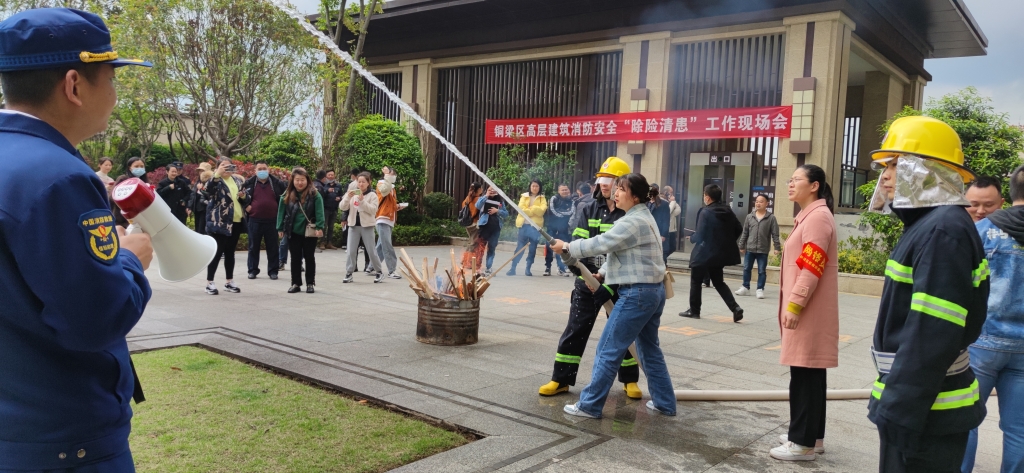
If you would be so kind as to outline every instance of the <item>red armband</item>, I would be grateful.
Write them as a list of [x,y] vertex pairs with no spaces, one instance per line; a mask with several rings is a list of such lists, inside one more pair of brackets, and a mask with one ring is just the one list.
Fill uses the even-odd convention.
[[801,253],[796,262],[797,266],[802,269],[806,269],[819,278],[823,275],[824,269],[828,259],[827,254],[819,246],[809,242],[804,245]]

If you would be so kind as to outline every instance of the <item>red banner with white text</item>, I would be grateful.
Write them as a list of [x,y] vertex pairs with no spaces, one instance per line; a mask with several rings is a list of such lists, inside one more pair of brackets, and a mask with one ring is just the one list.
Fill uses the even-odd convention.
[[788,138],[791,132],[792,106],[624,113],[601,115],[501,120],[486,120],[486,144],[586,142],[621,141],[640,141],[773,137]]

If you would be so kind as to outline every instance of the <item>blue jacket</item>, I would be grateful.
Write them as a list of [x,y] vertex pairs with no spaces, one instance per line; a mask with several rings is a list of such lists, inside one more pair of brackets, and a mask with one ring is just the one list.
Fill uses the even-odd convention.
[[988,316],[983,326],[981,335],[973,346],[1000,351],[1024,353],[1024,291],[1020,291],[1020,275],[1024,274],[1024,206],[1016,206],[1009,209],[995,212],[988,218],[978,222],[976,226],[983,242],[990,273],[991,288],[988,300]]
[[666,239],[669,237],[669,233],[671,218],[671,211],[669,202],[658,197],[657,207],[654,202],[647,203],[647,206],[655,220],[658,228],[659,236]]
[[4,170],[0,178],[0,381],[0,469],[31,470],[76,468],[127,450],[134,380],[125,337],[140,318],[152,293],[138,257],[120,248],[104,185],[71,144],[52,126],[26,115],[0,110],[0,161]]
[[[478,199],[475,205],[480,210],[480,214],[477,226],[482,227],[488,223],[490,215],[483,211],[485,202],[487,201],[487,196],[485,195]],[[499,207],[499,211],[497,215],[503,219],[508,217],[509,214],[503,201]],[[499,229],[503,226],[503,222],[499,218]],[[495,196],[495,199],[501,200],[499,196]]]

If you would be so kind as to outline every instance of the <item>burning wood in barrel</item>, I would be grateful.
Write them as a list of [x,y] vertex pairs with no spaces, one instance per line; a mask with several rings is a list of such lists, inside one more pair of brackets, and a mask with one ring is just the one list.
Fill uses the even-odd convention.
[[479,300],[490,286],[490,280],[516,257],[526,249],[525,245],[519,252],[488,276],[484,276],[482,269],[482,258],[478,258],[475,250],[466,251],[462,258],[462,264],[457,264],[454,248],[450,250],[451,268],[443,268],[443,272],[438,272],[439,259],[435,258],[431,266],[428,258],[424,258],[421,271],[407,253],[404,248],[400,249],[401,254],[399,258],[403,266],[399,269],[409,282],[409,286],[420,298],[430,300]]

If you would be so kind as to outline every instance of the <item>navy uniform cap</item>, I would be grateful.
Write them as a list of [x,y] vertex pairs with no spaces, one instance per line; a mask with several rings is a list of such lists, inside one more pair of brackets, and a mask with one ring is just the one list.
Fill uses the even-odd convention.
[[121,59],[113,49],[108,28],[100,17],[92,13],[66,8],[42,8],[24,11],[12,16],[0,23],[0,73],[5,72],[48,69],[94,63],[112,64],[116,67],[131,65],[151,67],[151,63],[138,59]]

